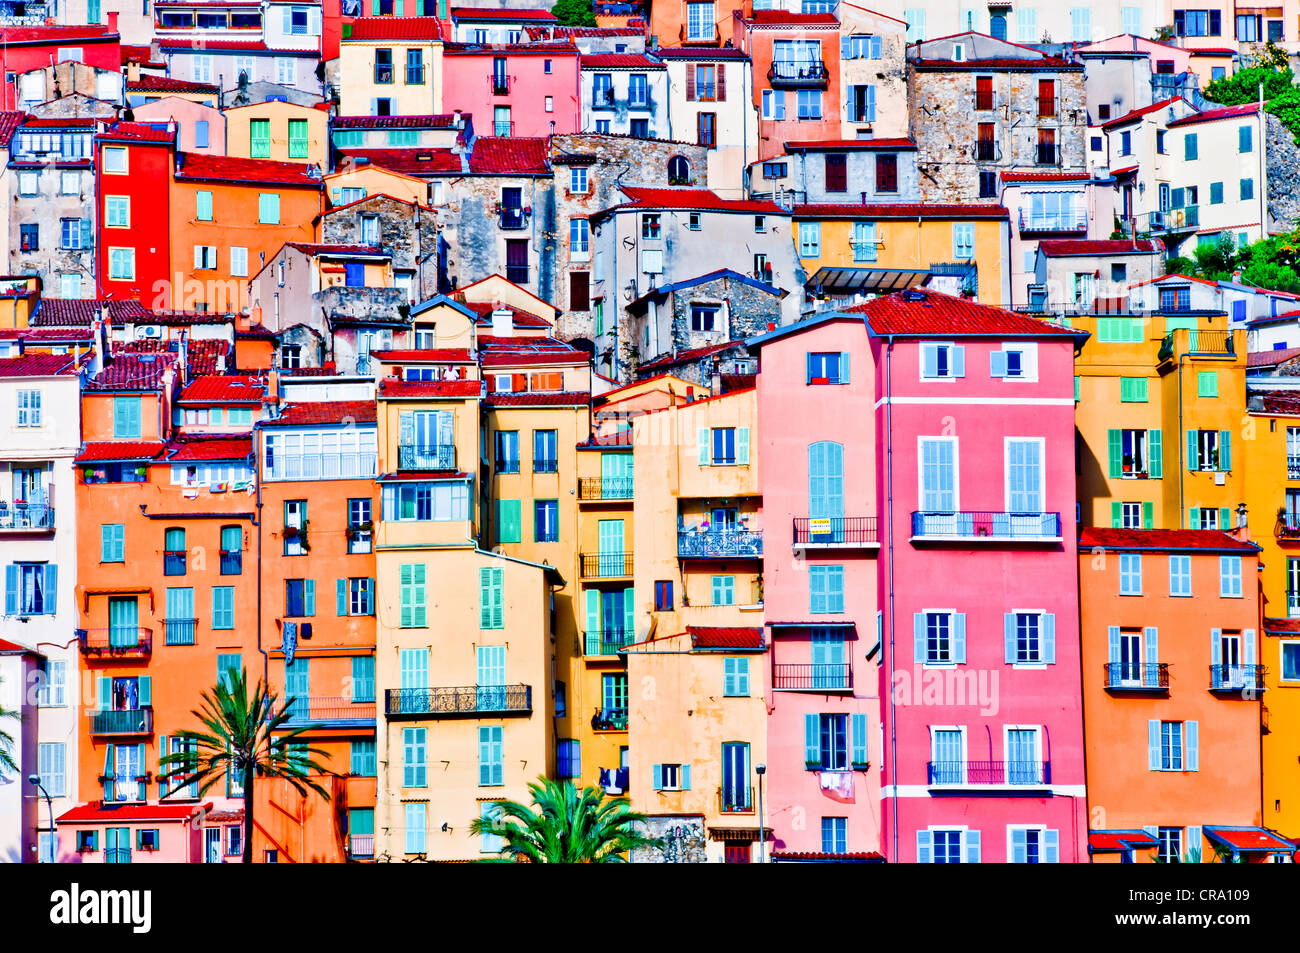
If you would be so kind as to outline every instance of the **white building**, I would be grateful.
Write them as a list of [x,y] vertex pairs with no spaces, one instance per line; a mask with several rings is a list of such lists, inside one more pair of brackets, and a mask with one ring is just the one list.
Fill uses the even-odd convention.
[[663,62],[644,54],[624,53],[620,54],[596,54],[580,57],[581,131],[625,135],[641,138],[669,138],[669,82],[667,68]]

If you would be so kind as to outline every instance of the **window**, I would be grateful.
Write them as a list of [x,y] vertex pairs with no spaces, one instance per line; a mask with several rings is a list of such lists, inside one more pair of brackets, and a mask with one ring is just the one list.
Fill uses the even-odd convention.
[[1280,645],[1281,680],[1289,682],[1300,681],[1300,641],[1283,641]]
[[1032,381],[1037,379],[1036,345],[1032,343],[1007,345],[1001,350],[990,352],[990,377],[1013,381],[1017,380]]
[[229,250],[230,252],[230,272],[232,276],[241,277],[248,277],[248,251],[247,247],[241,246],[231,246]]
[[875,172],[876,178],[875,187],[876,193],[898,193],[898,170],[897,155],[889,153],[876,154],[875,161]]
[[130,226],[130,200],[128,196],[105,196],[105,227],[118,228],[126,228]]
[[716,575],[711,577],[712,606],[728,606],[735,605],[735,577],[730,575]]
[[1004,660],[1009,664],[1055,664],[1055,637],[1054,614],[1031,611],[1017,611],[1004,614]]
[[914,659],[921,664],[965,664],[965,614],[941,610],[928,610],[914,614]]
[[1230,471],[1230,431],[1190,430],[1187,433],[1187,447],[1188,469],[1194,471]]
[[687,41],[710,41],[714,39],[716,22],[714,12],[715,4],[711,2],[687,2]]
[[820,239],[821,235],[819,222],[802,222],[798,224],[800,242],[799,249],[800,258],[820,258]]
[[588,190],[588,169],[584,166],[575,166],[570,169],[570,184],[569,188],[570,192],[577,194],[585,194]]
[[1142,595],[1142,587],[1141,554],[1127,553],[1120,553],[1119,558],[1120,588],[1120,595]]
[[749,659],[745,657],[729,657],[724,659],[724,696],[731,697],[750,696],[749,665]]
[[496,469],[498,473],[519,473],[519,454],[518,431],[497,431],[495,444],[496,454]]
[[956,259],[967,260],[974,257],[975,249],[975,225],[966,223],[955,223],[953,227],[953,254]]
[[22,224],[20,227],[20,250],[26,252],[39,251],[39,226],[35,224]]
[[141,434],[141,396],[129,395],[131,396],[114,396],[113,401],[113,438],[139,438]]
[[210,191],[200,190],[195,192],[196,204],[196,218],[200,221],[213,221],[213,193]]
[[315,615],[315,581],[308,579],[285,579],[286,601],[286,616],[299,618],[306,617],[311,617]]
[[852,243],[853,251],[853,261],[858,262],[872,262],[877,260],[877,252],[878,246],[876,224],[872,222],[855,222],[854,226]]
[[988,111],[994,108],[993,76],[977,76],[975,80],[975,103],[974,108],[978,111]]
[[1150,720],[1148,724],[1149,770],[1178,771],[1195,771],[1199,770],[1198,739],[1198,721],[1183,722]]
[[280,196],[276,193],[259,193],[259,224],[280,224]]
[[479,786],[499,786],[504,783],[503,776],[504,757],[503,750],[503,726],[480,726],[478,730],[479,752]]
[[57,743],[40,743],[38,750],[38,771],[41,783],[49,797],[58,797],[67,795],[66,767],[66,743]]
[[389,48],[379,48],[375,50],[374,73],[374,83],[381,85],[392,84],[394,80],[393,71],[393,51]]
[[407,803],[404,806],[405,836],[404,852],[408,854],[424,854],[426,850],[427,822],[427,802]]
[[16,402],[17,408],[17,418],[16,423],[18,427],[33,428],[42,426],[42,414],[41,391],[36,389],[22,389],[17,392]]
[[1181,555],[1171,554],[1169,558],[1169,596],[1191,597],[1192,593],[1191,586],[1191,557],[1187,555]]
[[569,221],[569,250],[571,258],[586,260],[589,256],[589,221],[584,218],[574,218]]
[[234,630],[234,588],[229,586],[221,586],[212,588],[212,607],[211,628],[215,630]]
[[718,329],[718,319],[720,312],[720,306],[713,305],[691,304],[691,330],[698,332],[712,332]]
[[533,431],[533,472],[544,473],[555,473],[558,468],[558,431],[551,429]]
[[809,567],[808,572],[810,587],[810,612],[817,614],[844,612],[844,567],[840,565],[819,565]]
[[1253,178],[1244,178],[1240,180],[1240,200],[1245,201],[1252,200],[1254,195],[1254,183]]
[[849,380],[849,361],[847,352],[807,352],[806,357],[807,383],[811,385],[830,384],[847,384]]
[[809,770],[848,770],[848,718],[847,714],[807,713],[805,717],[805,768]]
[[270,158],[270,152],[271,140],[269,119],[251,119],[249,127],[250,143],[250,154],[252,158]]
[[[739,463],[748,463],[748,428],[733,428],[727,427],[701,431],[700,465],[733,465]],[[743,434],[744,452],[744,459],[740,458],[737,448],[739,434]]]
[[37,700],[38,707],[66,707],[67,661],[46,659],[40,662]]
[[426,728],[404,728],[402,733],[403,741],[403,786],[420,788],[427,787]]
[[288,123],[288,155],[290,159],[300,158],[304,159],[308,157],[309,149],[309,142],[308,123],[306,119],[290,119]]
[[128,150],[124,147],[116,147],[104,146],[102,150],[102,163],[104,172],[110,174],[126,174],[128,170]]
[[830,854],[842,854],[847,852],[847,817],[822,817],[822,852]]
[[481,567],[480,572],[480,629],[504,629],[503,569],[494,567]]
[[559,540],[558,527],[558,500],[536,500],[534,510],[534,537],[536,542],[555,542]]
[[1185,154],[1184,158],[1189,161],[1198,159],[1198,141],[1197,134],[1193,133],[1187,133],[1184,138]]
[[674,606],[673,583],[671,580],[660,580],[655,582],[655,594],[654,611],[672,611]]
[[1242,598],[1242,561],[1240,556],[1219,556],[1220,596],[1226,598]]
[[820,90],[812,90],[802,89],[797,91],[797,118],[801,120],[813,120],[822,118],[822,95]]
[[645,240],[657,240],[661,238],[661,216],[657,213],[651,213],[641,215],[641,237]]

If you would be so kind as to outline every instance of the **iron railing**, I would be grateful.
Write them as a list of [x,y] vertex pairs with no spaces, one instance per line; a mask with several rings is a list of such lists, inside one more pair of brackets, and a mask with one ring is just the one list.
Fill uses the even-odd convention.
[[508,281],[514,284],[521,285],[526,285],[529,281],[529,269],[528,265],[515,265],[507,264],[506,269],[506,276]]
[[781,663],[773,665],[773,688],[780,690],[813,691],[846,691],[852,689],[852,669],[849,663]]
[[609,478],[581,478],[579,482],[579,500],[620,500],[631,499],[633,495],[633,479],[629,477]]
[[116,847],[105,849],[105,863],[131,863],[131,847]]
[[289,718],[287,723],[296,727],[304,724],[337,725],[373,725],[376,719],[376,705],[373,699],[366,701],[355,701],[346,697],[332,696],[299,696],[292,698],[287,707]]
[[827,82],[829,73],[824,61],[819,59],[815,61],[808,60],[798,61],[774,61],[769,68],[767,78],[770,85],[777,86],[791,86],[824,87]]
[[531,712],[531,685],[514,685],[454,687],[419,689],[386,689],[386,713],[389,717],[446,716]]
[[52,529],[55,525],[55,512],[52,506],[22,503],[16,503],[11,506],[7,504],[0,505],[0,530],[29,529],[33,530]]
[[1264,687],[1265,665],[1223,665],[1210,665],[1211,677],[1210,691],[1263,691]]
[[195,645],[197,619],[165,619],[165,645]]
[[1058,150],[1054,144],[1047,144],[1039,143],[1036,147],[1036,165],[1058,165]]
[[489,82],[493,95],[501,96],[509,93],[512,77],[504,74],[495,74],[489,78]]
[[438,444],[434,445],[418,444],[399,444],[399,467],[404,470],[453,470],[456,465],[456,447],[452,444]]
[[535,457],[533,461],[533,473],[558,473],[558,459],[554,457]]
[[502,206],[499,218],[501,230],[518,230],[526,228],[528,216],[523,207],[517,206]]
[[186,574],[186,553],[183,551],[166,551],[164,554],[164,575],[172,576]]
[[1287,459],[1287,479],[1294,480],[1300,480],[1300,456],[1295,456],[1289,455]]
[[581,554],[581,575],[585,578],[615,578],[633,575],[633,553],[601,553],[599,554]]
[[1043,214],[1035,215],[1022,209],[1019,213],[1019,227],[1022,232],[1081,232],[1087,230],[1087,216],[1081,212],[1068,213],[1056,215]]
[[374,834],[367,835],[349,835],[349,851],[351,856],[357,858],[372,858],[374,855]]
[[612,88],[603,88],[599,89],[593,88],[592,97],[592,109],[611,109],[615,108],[616,104],[615,96]]
[[912,512],[912,535],[917,538],[1008,539],[1045,540],[1061,538],[1061,522],[1059,512],[1028,513],[1016,513],[989,511],[967,511],[943,513]]
[[685,530],[678,530],[678,555],[682,558],[726,558],[761,557],[763,553],[763,534],[761,530],[729,530],[700,532]]
[[114,628],[78,629],[77,636],[81,653],[88,656],[110,656],[137,657],[150,656],[152,647],[152,630],[141,627],[112,627]]
[[616,655],[620,649],[630,644],[633,640],[633,632],[619,627],[615,627],[586,632],[585,641],[585,655],[591,656],[604,655]]
[[91,735],[112,736],[139,735],[153,734],[153,710],[150,706],[138,709],[95,712],[91,717]]
[[795,544],[819,544],[848,546],[874,544],[879,543],[877,517],[836,517],[826,518],[796,517],[793,521],[793,540]]
[[1106,681],[1105,688],[1113,690],[1141,691],[1146,690],[1167,690],[1169,683],[1168,663],[1113,662],[1105,664]]
[[753,813],[755,801],[753,787],[736,785],[730,786],[725,785],[718,790],[719,806],[719,813],[726,814]]
[[927,762],[927,783],[931,785],[1043,785],[1051,783],[1050,761],[948,761],[936,762]]
[[242,551],[220,551],[220,575],[238,575],[242,574]]

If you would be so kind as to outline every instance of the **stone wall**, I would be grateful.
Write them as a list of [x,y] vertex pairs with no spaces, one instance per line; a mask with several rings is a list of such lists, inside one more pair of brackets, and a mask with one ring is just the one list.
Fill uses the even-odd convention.
[[648,837],[660,839],[661,843],[659,847],[633,850],[629,855],[630,863],[707,863],[707,845],[703,817],[651,816],[642,824],[636,825],[639,831]]
[[1270,221],[1267,226],[1268,233],[1289,232],[1300,222],[1300,148],[1290,130],[1274,115],[1266,114],[1266,149],[1268,210]]
[[438,223],[436,211],[403,202],[382,194],[376,194],[362,201],[322,217],[321,234],[324,243],[363,244],[361,218],[367,215],[378,215],[380,235],[379,246],[393,256],[394,272],[409,272],[415,275],[414,293],[417,301],[426,300],[438,293]]

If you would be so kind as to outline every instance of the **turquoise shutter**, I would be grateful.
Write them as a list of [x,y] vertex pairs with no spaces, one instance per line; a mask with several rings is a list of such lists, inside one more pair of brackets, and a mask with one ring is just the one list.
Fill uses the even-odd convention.
[[1112,528],[1122,528],[1122,502],[1111,502],[1111,522]]
[[[1144,662],[1147,667],[1144,671],[1144,684],[1151,688],[1158,685],[1158,673],[1156,669],[1158,662],[1158,627],[1147,627],[1144,631]],[[1116,628],[1116,636],[1118,639],[1118,628]]]
[[1118,478],[1122,477],[1122,435],[1120,429],[1108,429],[1108,450],[1109,478]]
[[1161,769],[1161,740],[1160,736],[1161,724],[1158,719],[1150,719],[1148,723],[1148,769],[1154,771]]
[[1053,613],[1045,613],[1041,618],[1042,630],[1042,640],[1043,662],[1047,664],[1055,664],[1056,660],[1055,649],[1056,645],[1055,628],[1055,617]]
[[17,564],[6,564],[5,569],[5,608],[6,614],[12,616],[17,615],[19,602],[19,572]]
[[683,763],[680,768],[680,790],[687,791],[691,789],[691,765],[688,763]]
[[101,526],[101,562],[111,562],[113,550],[112,545],[112,534],[113,526],[110,524],[105,524]]
[[1014,829],[1012,832],[1012,853],[1011,862],[1019,864],[1027,862],[1027,831],[1023,829]]
[[736,679],[735,664],[737,660],[732,658],[728,658],[724,660],[724,696],[734,696],[737,694],[736,690]]
[[1198,468],[1198,456],[1197,431],[1193,430],[1187,430],[1186,435],[1187,461],[1186,465],[1188,470],[1195,472]]
[[1004,662],[1011,665],[1017,661],[1016,617],[1014,613],[1004,613]]
[[1219,511],[1219,529],[1226,532],[1230,528],[1231,518],[1230,508],[1222,507]]
[[307,578],[304,582],[304,615],[308,617],[315,617],[315,581]]
[[148,775],[147,764],[146,745],[140,742],[137,746],[137,761],[139,776],[137,797],[141,801],[147,801],[147,782],[144,778]]
[[868,763],[867,715],[863,713],[854,713],[850,717],[851,765],[864,765]]
[[1059,863],[1059,833],[1058,829],[1046,829],[1043,836],[1044,844],[1044,863]]
[[1185,770],[1190,771],[1199,771],[1198,730],[1198,721],[1188,721],[1184,723],[1186,728],[1185,749]]
[[710,432],[708,428],[699,428],[697,436],[698,444],[698,464],[702,466],[709,465],[710,459],[710,448],[709,444]]
[[589,638],[594,634],[598,635],[600,630],[599,611],[599,590],[590,588],[585,591],[586,607],[586,628]]
[[97,680],[98,689],[96,696],[96,711],[104,711],[108,710],[111,703],[111,678],[106,676],[100,676]]
[[811,384],[814,377],[814,354],[811,352],[806,352],[806,383]]
[[412,589],[414,601],[412,612],[413,625],[417,627],[425,627],[427,623],[426,589],[425,591],[427,567],[425,563],[413,564],[413,582]]
[[736,459],[738,464],[743,465],[748,465],[750,461],[750,428],[746,427],[736,428]]
[[492,569],[492,588],[491,592],[493,609],[492,622],[493,628],[499,629],[504,627],[503,571],[502,569]]
[[1154,506],[1152,502],[1143,502],[1141,506],[1142,518],[1142,524],[1144,529],[1153,529],[1153,516]]
[[964,346],[955,346],[950,349],[950,368],[952,376],[958,378],[964,377]]
[[635,635],[635,614],[634,587],[627,587],[624,591],[624,597],[623,601],[624,615],[623,621],[624,629],[624,638],[630,641],[634,639]]
[[814,713],[805,713],[805,764],[819,764],[821,760],[819,722],[818,715]]
[[412,584],[413,564],[401,564],[399,570],[400,627],[412,627],[413,623],[412,619],[413,607]]
[[917,830],[917,863],[927,864],[932,862],[932,835],[930,831],[926,830]]
[[850,352],[840,352],[839,363],[839,376],[838,383],[847,385],[850,381]]
[[1148,431],[1147,452],[1148,477],[1153,478],[1162,478],[1163,474],[1162,453],[1162,433],[1160,429],[1152,429]]
[[480,627],[484,629],[491,628],[493,615],[491,599],[491,569],[483,566],[480,570]]
[[343,578],[336,579],[336,608],[338,616],[346,616],[348,613],[348,584],[347,579]]
[[1221,665],[1221,629],[1216,628],[1211,630],[1211,665],[1216,666]]
[[1189,508],[1189,528],[1195,529],[1199,528],[1200,522],[1200,507]]
[[179,766],[175,764],[163,765],[161,759],[169,754],[170,750],[168,746],[168,736],[160,734],[159,738],[158,749],[160,762],[159,767],[159,793],[160,797],[167,795],[171,789],[171,783],[163,780],[163,776],[169,772],[177,769]]
[[914,661],[919,664],[928,660],[928,650],[926,634],[926,622],[925,613],[914,613]]
[[114,794],[115,746],[110,744],[105,747],[105,762],[103,774],[103,798],[106,802],[115,800]]
[[1219,465],[1218,469],[1222,471],[1231,471],[1231,432],[1226,430],[1219,431]]
[[662,790],[662,764],[652,764],[652,789],[656,791]]
[[151,676],[140,676],[138,679],[138,703],[141,708],[152,706]]
[[966,613],[955,613],[954,646],[955,661],[960,664],[966,664]]
[[965,862],[969,864],[977,864],[981,862],[981,832],[978,830],[967,830],[964,837],[966,852]]

